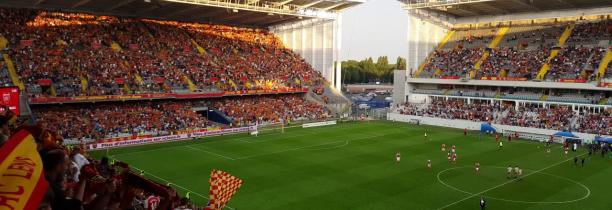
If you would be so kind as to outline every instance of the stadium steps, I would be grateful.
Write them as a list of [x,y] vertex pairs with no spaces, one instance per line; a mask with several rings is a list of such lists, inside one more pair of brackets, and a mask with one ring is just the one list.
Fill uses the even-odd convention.
[[190,78],[185,75],[183,75],[182,78],[183,82],[185,82],[188,86],[189,91],[191,92],[195,92],[196,90],[196,86],[192,81]]
[[609,47],[604,57],[600,63],[599,67],[598,68],[598,74],[596,75],[596,79],[599,80],[601,76],[605,75],[606,73],[606,71],[612,60],[612,51]]
[[[497,32],[493,40],[489,43],[488,48],[491,49],[496,48],[503,39],[505,35],[508,31],[510,27],[501,27]],[[470,79],[474,79],[477,73],[480,69],[483,62],[488,58],[490,54],[490,50],[485,49],[485,51],[479,60],[475,63],[474,68],[470,71],[469,76]]]
[[443,95],[448,96],[451,91],[451,89],[446,89],[443,93]]
[[6,48],[8,44],[8,40],[3,36],[0,35],[0,50],[2,50]]
[[603,98],[597,103],[600,105],[606,105],[609,99],[610,98]]
[[[536,80],[544,80],[545,76],[550,68],[549,62],[553,59],[559,54],[560,50],[561,49],[553,49],[550,54],[543,66],[541,67],[539,72],[536,77]],[[566,42],[569,38],[575,26],[574,24],[567,26],[566,28],[560,37],[558,43],[558,47],[562,47]]]
[[541,101],[547,101],[548,95],[544,94],[538,99]]
[[501,98],[501,91],[498,89],[496,92],[495,96],[493,97],[497,99]]
[[49,91],[50,91],[50,95],[54,97],[58,96],[57,95],[57,91],[54,85],[55,84],[51,84]]
[[[454,29],[453,31],[449,31],[449,32],[441,41],[438,45],[436,49],[436,50],[440,50],[444,48],[444,47],[452,37],[455,33]],[[421,73],[424,69],[426,64],[429,63],[432,57],[433,52],[430,52],[429,54],[424,61],[419,67],[417,71],[414,75],[414,78],[417,78]]]
[[121,46],[116,42],[114,40],[111,45],[111,49],[113,49],[113,51],[117,52],[121,52],[122,50]]
[[205,55],[206,53],[205,49],[202,47],[192,38],[191,41],[191,43],[195,46],[197,50],[200,55]]
[[20,80],[13,62],[12,61],[8,55],[9,54],[4,53],[2,54],[5,64],[7,67],[9,74],[10,77],[13,84],[13,85],[17,86],[20,90],[25,90],[25,86],[21,80],[20,82]]
[[81,89],[83,94],[86,94],[88,89],[88,82],[87,78],[81,75],[80,77]]
[[507,77],[508,73],[508,70],[506,69],[502,69],[499,74],[498,76],[501,77]]

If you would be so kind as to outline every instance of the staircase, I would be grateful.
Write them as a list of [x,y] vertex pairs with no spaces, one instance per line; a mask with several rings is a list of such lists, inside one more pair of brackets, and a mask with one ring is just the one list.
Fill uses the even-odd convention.
[[604,97],[605,98],[603,98],[597,103],[600,105],[606,105],[609,99]]
[[188,88],[190,92],[195,92],[197,88],[196,87],[190,78],[184,75],[182,76],[183,82],[185,82],[188,86]]
[[497,99],[501,98],[501,91],[498,89],[496,92],[495,96],[493,97]]
[[205,55],[206,53],[205,49],[198,44],[195,40],[191,39],[191,43],[195,46],[197,50],[200,55]]
[[87,78],[81,75],[80,78],[81,87],[82,91],[83,94],[87,94],[88,86],[88,82]]
[[[493,40],[489,43],[488,48],[491,49],[496,48],[498,45],[503,39],[503,38],[508,31],[510,27],[503,27],[498,30],[496,35]],[[473,68],[469,73],[469,78],[473,80],[477,73],[480,69],[483,62],[489,57],[490,53],[490,51],[485,50],[485,51],[481,57],[475,64]]]
[[[433,53],[432,51],[426,58],[423,63],[419,66],[418,70],[414,73],[414,78],[417,78],[422,71],[423,71],[426,64],[430,62]],[[437,50],[441,50],[451,38],[454,34],[456,32],[453,30],[449,32],[438,45],[436,49]]]
[[544,94],[540,97],[540,99],[538,100],[543,101],[547,101],[548,95]]
[[25,89],[25,85],[21,82],[19,78],[14,65],[8,54],[2,54],[5,64],[9,73],[9,75],[13,84],[13,85],[17,86],[20,90],[24,90]]
[[[559,54],[560,50],[558,49],[553,49],[550,54],[547,60],[541,68],[539,72],[536,77],[536,80],[544,80],[545,77],[550,68],[549,62],[553,59]],[[558,47],[560,47],[564,46],[566,42],[569,38],[575,26],[574,24],[567,26],[566,28],[560,37],[558,43]]]
[[50,90],[50,95],[54,97],[58,96],[57,95],[57,91],[54,85],[52,84],[51,83]]
[[506,69],[502,69],[499,74],[498,76],[501,77],[507,77],[508,73],[508,70]]
[[0,35],[0,50],[2,50],[6,48],[8,44],[8,40],[3,36]]
[[111,49],[116,52],[121,52],[122,50],[121,46],[116,42],[114,40],[111,45]]
[[600,81],[601,77],[605,76],[607,69],[610,64],[610,63],[612,60],[612,51],[609,47],[604,57],[600,63],[600,64],[597,71],[599,73],[596,75],[596,79]]

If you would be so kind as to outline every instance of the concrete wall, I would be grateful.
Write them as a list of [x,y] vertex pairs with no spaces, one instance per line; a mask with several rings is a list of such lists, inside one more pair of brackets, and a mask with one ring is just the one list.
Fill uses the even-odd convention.
[[425,61],[430,52],[434,50],[446,35],[449,30],[431,22],[425,21],[419,15],[408,12],[408,32],[407,36],[408,44],[408,53],[406,57],[407,61],[407,73],[409,76],[411,68],[414,73],[416,72],[420,64]]
[[340,52],[340,32],[341,17],[335,20],[323,19],[314,19],[278,25],[270,27],[270,31],[277,35],[283,42],[287,48],[291,49],[302,57],[318,71],[322,74],[327,81],[339,90],[341,78],[339,68],[334,69],[334,62],[338,62],[338,56]]
[[[477,122],[466,120],[460,120],[446,119],[430,117],[417,116],[409,115],[404,115],[396,113],[387,113],[387,120],[390,120],[404,122],[408,122],[414,119],[419,120],[421,124],[454,128],[461,129],[476,130],[480,130],[480,126],[483,122]],[[559,131],[553,130],[534,128],[513,126],[497,124],[493,124],[491,125],[499,131],[502,130],[514,132],[514,131],[519,132],[537,134],[549,136]],[[573,132],[573,134],[588,142],[592,141],[596,135],[594,134],[581,133]]]
[[394,70],[394,73],[393,94],[392,96],[394,105],[395,104],[402,104],[406,102],[406,94],[407,96],[406,90],[407,86],[406,85],[406,70]]

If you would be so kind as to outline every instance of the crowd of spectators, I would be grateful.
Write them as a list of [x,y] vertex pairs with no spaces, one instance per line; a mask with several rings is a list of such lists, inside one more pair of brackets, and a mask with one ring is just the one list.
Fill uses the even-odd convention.
[[[556,81],[560,79],[576,79],[593,80],[599,64],[605,53],[606,49],[598,46],[600,40],[606,40],[611,39],[612,21],[577,23],[565,46],[557,46],[558,40],[567,25],[536,26],[519,26],[511,27],[504,40],[496,48],[486,49],[491,37],[471,36],[469,32],[455,33],[455,36],[464,36],[453,38],[458,40],[452,49],[441,49],[433,51],[424,67],[421,77],[463,76],[473,69],[475,64],[485,51],[489,51],[490,55],[483,62],[479,71],[477,71],[476,78],[504,76],[531,79],[535,78],[542,66],[546,63],[552,49],[560,47],[560,53],[549,62],[550,68],[545,79]],[[473,29],[474,32],[483,31],[480,29]],[[504,70],[506,74],[501,74]]]
[[[140,92],[165,92],[188,89],[189,79],[199,89],[203,91],[215,89],[228,90],[268,89],[288,87],[301,87],[311,85],[323,85],[322,76],[298,55],[283,46],[281,40],[266,30],[209,24],[189,23],[92,15],[80,13],[65,13],[23,9],[0,9],[0,17],[7,21],[0,22],[0,29],[9,42],[7,51],[14,63],[18,74],[33,96],[54,94],[58,96],[101,95],[110,95]],[[52,93],[51,84],[56,90]]]
[[[27,125],[13,122],[14,113],[3,110],[0,114],[0,124],[1,130],[0,149],[8,142],[17,141],[19,137],[11,138],[13,134],[24,132],[31,134],[36,145],[36,151],[25,151],[30,153],[19,153],[25,157],[16,157],[28,160],[35,155],[39,156],[42,161],[42,178],[49,186],[41,189],[42,182],[32,184],[37,186],[35,190],[47,190],[41,192],[37,191],[34,193],[43,193],[42,199],[35,209],[56,210],[81,210],[148,209],[172,209],[177,210],[204,209],[192,204],[188,198],[181,198],[171,186],[154,182],[146,178],[133,169],[128,164],[103,157],[98,160],[91,158],[84,149],[84,145],[66,146],[62,144],[62,138],[54,134],[54,130],[49,130],[43,125]],[[29,172],[39,173],[33,169]],[[27,138],[22,141],[32,141]],[[11,207],[7,202],[6,207]],[[20,199],[28,199],[27,196]]]
[[[447,76],[462,76],[466,75],[469,71],[473,69],[474,64],[481,58],[484,51],[484,49],[480,48],[458,48],[449,50],[448,49],[442,50],[435,50],[432,55],[430,62],[426,63],[423,72],[426,77]],[[436,75],[436,71],[440,71],[439,75]]]
[[152,135],[166,134],[170,132],[209,127],[211,124],[205,117],[193,111],[190,102],[164,102],[147,102],[112,104],[95,104],[73,105],[64,105],[60,107],[50,106],[41,107],[33,109],[35,115],[40,123],[51,130],[56,130],[61,137],[68,139],[98,139],[147,134]]
[[[550,61],[550,68],[548,72],[547,77],[553,80],[564,79],[587,79],[585,74],[582,72],[589,68],[589,59],[597,58],[601,59],[601,56],[597,56],[593,54],[603,54],[605,51],[598,47],[593,48],[587,47],[565,46],[557,56]],[[590,69],[591,71],[598,68],[593,68],[595,69]]]
[[534,50],[520,50],[516,47],[504,47],[502,48],[496,48],[491,50],[489,57],[485,60],[481,66],[481,70],[478,73],[476,78],[485,77],[495,77],[500,76],[501,71],[506,71],[506,75],[510,77],[535,78],[535,76],[545,62],[550,53],[546,48],[540,47]]
[[321,105],[308,101],[297,95],[280,95],[276,96],[264,96],[250,97],[228,98],[215,102],[214,106],[227,115],[232,118],[237,125],[246,125],[276,123],[282,122],[289,123],[293,121],[306,120],[314,120],[323,119],[329,116],[329,112]]
[[521,106],[517,108],[512,104],[496,103],[492,103],[489,101],[474,101],[468,104],[465,100],[455,99],[443,100],[439,98],[427,104],[412,104],[408,103],[397,107],[395,111],[401,114],[434,117],[448,119],[458,119],[492,123],[516,126],[558,130],[567,130],[605,135],[612,135],[612,110],[609,109],[602,112],[589,112],[585,111],[581,114],[571,109],[571,106],[558,106],[544,107],[533,105]]

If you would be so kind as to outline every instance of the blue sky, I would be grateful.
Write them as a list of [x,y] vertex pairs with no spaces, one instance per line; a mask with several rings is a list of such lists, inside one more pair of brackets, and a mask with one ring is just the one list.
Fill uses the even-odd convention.
[[401,3],[396,0],[367,0],[367,2],[346,10],[342,13],[343,17],[342,30],[342,51],[340,55],[340,60],[345,60],[349,59],[360,60],[369,57],[373,57],[375,62],[377,56],[388,56],[391,63],[395,62],[397,56],[406,57],[407,51],[407,14],[401,7]]

